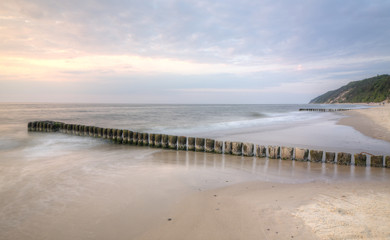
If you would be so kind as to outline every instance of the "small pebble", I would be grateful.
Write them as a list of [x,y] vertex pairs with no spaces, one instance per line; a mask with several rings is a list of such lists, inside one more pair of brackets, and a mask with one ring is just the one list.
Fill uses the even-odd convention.
[[171,221],[172,221],[172,218],[169,218],[166,220]]

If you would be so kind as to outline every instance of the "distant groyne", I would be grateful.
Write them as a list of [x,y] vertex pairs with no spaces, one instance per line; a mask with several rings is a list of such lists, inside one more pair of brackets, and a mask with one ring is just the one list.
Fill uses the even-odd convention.
[[51,121],[35,121],[28,123],[28,131],[35,132],[59,132],[74,135],[108,139],[118,144],[126,144],[184,151],[193,151],[220,154],[227,154],[239,156],[264,158],[288,160],[330,163],[342,165],[368,166],[375,167],[385,167],[390,168],[390,156],[376,155],[365,153],[354,154],[342,152],[330,152],[293,147],[277,146],[267,146],[244,142],[228,141],[222,141],[206,138],[200,138],[161,134],[138,132],[125,129],[105,128],[100,127]]
[[344,111],[348,111],[352,109],[339,109],[323,108],[300,108],[299,111],[310,111],[325,112],[333,112]]

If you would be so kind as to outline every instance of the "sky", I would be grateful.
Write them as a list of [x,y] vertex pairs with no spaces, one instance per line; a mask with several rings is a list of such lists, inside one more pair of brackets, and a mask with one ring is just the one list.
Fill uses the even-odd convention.
[[390,72],[390,1],[386,0],[285,0],[212,0],[82,0],[1,0],[0,8],[0,102],[138,103],[193,103],[230,104],[307,103],[313,98],[330,90],[336,89],[350,82]]

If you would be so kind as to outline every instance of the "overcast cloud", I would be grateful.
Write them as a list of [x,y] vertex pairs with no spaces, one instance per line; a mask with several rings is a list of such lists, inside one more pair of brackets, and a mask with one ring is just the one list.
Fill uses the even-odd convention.
[[361,0],[325,1],[209,1],[189,0],[175,1],[171,0],[157,1],[96,1],[2,0],[0,4],[0,95],[0,101],[94,102],[165,103],[304,103],[324,92],[341,86],[349,82],[390,72],[390,1]]

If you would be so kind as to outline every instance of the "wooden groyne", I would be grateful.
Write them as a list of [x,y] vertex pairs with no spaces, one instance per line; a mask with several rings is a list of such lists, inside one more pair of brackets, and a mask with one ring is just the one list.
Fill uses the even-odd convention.
[[375,167],[385,167],[390,168],[390,156],[378,155],[374,155],[364,152],[352,155],[351,153],[339,152],[327,152],[320,150],[312,150],[303,148],[279,146],[267,146],[250,143],[241,142],[221,141],[212,139],[149,133],[145,133],[122,129],[105,128],[75,124],[69,124],[61,122],[49,121],[36,121],[28,123],[28,131],[35,132],[58,132],[80,136],[87,136],[99,138],[108,139],[118,144],[125,144],[185,151],[192,151],[213,153],[220,154],[229,154],[239,156],[264,158],[300,161],[320,162],[337,164],[342,165],[368,166]]
[[344,111],[348,111],[352,109],[332,109],[328,108],[330,109],[322,108],[300,108],[299,111],[309,111],[324,112],[333,112]]

